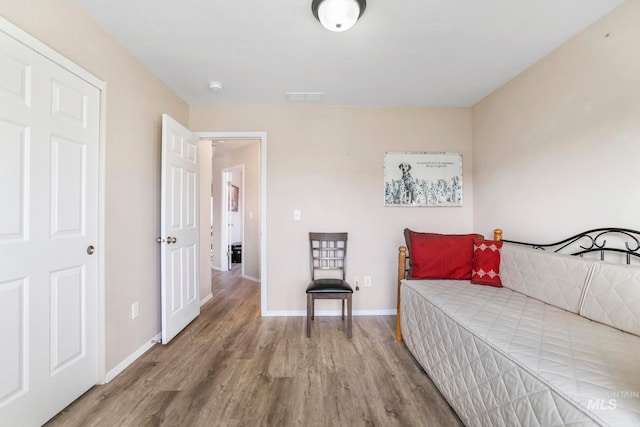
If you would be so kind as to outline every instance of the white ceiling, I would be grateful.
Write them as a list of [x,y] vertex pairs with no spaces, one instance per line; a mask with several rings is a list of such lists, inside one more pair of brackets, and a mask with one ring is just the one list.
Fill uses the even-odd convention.
[[[237,104],[276,105],[289,104],[284,92],[324,92],[324,105],[471,106],[617,6],[624,0],[369,0],[364,15],[351,30],[341,33],[330,32],[322,27],[312,14],[309,0],[74,0],[108,32],[190,105],[228,105]],[[225,89],[218,94],[207,89],[210,80],[221,81]]]

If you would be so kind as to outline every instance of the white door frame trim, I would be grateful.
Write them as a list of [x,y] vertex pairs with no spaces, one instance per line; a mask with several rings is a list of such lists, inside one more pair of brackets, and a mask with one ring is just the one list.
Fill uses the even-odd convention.
[[26,46],[97,88],[100,92],[99,140],[98,179],[98,240],[97,244],[98,268],[98,281],[97,286],[98,302],[98,341],[98,374],[97,383],[102,384],[106,382],[106,329],[105,288],[105,177],[106,103],[107,87],[106,83],[23,30],[4,18],[0,16],[0,30]]
[[222,139],[226,140],[235,139],[241,140],[254,139],[260,141],[260,183],[261,231],[261,235],[260,239],[261,251],[260,257],[261,261],[260,281],[261,287],[261,315],[266,316],[268,311],[267,308],[267,132],[194,132],[199,138],[210,139]]

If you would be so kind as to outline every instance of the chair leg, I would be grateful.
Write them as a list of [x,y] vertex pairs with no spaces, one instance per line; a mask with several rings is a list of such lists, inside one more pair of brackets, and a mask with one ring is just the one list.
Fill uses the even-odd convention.
[[352,338],[352,294],[348,294],[347,297],[347,336],[349,339]]
[[313,299],[312,294],[307,294],[307,315],[306,330],[306,334],[307,338],[310,338],[311,330],[311,322],[313,318]]
[[345,305],[346,301],[345,299],[341,299],[341,309],[342,313],[341,315],[343,321],[345,318]]
[[311,320],[314,320],[315,316],[315,298],[312,298],[314,297],[310,295],[311,299]]

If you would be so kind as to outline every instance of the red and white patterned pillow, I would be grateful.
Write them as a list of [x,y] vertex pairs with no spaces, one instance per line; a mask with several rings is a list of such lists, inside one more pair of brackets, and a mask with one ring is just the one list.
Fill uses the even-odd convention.
[[498,287],[502,287],[500,276],[500,253],[503,242],[490,240],[475,239],[473,245],[473,255],[471,283]]

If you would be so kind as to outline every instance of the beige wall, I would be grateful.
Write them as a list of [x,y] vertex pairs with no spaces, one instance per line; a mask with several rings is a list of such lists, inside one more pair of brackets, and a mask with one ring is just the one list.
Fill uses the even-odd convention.
[[[244,165],[244,192],[240,194],[240,204],[239,208],[244,218],[244,244],[242,250],[242,261],[245,276],[256,280],[260,280],[260,155],[260,142],[256,141],[246,147],[219,155],[214,152],[213,163],[214,230],[214,266],[220,269],[221,235],[220,225],[221,221],[221,175],[223,169],[238,166]],[[231,145],[234,142],[226,142]]]
[[[188,106],[153,75],[136,59],[110,37],[70,0],[3,0],[0,4],[0,14],[4,17],[107,83],[106,128],[106,199],[106,248],[102,248],[106,253],[106,370],[110,370],[160,332],[159,307],[159,249],[155,239],[159,232],[160,146],[161,114],[168,113],[186,125],[188,113]],[[131,320],[131,304],[139,300],[140,315],[136,320]]]
[[[305,310],[305,288],[309,278],[308,263],[308,231],[346,231],[350,233],[348,276],[372,275],[373,287],[362,289],[354,298],[354,310],[393,310],[396,304],[395,265],[397,247],[403,243],[402,233],[403,227],[444,232],[469,232],[472,228],[473,184],[471,162],[471,113],[469,108],[373,108],[351,107],[190,107],[190,128],[194,131],[266,131],[268,136],[267,155],[267,310],[273,313]],[[383,208],[383,156],[385,151],[449,151],[462,153],[464,165],[464,208]],[[338,301],[319,301],[317,310],[333,310],[339,308]],[[302,210],[302,221],[293,221],[293,209]]]
[[638,211],[640,207],[637,179],[638,160],[640,156],[640,1],[627,1],[621,6],[473,107],[474,189],[474,228],[479,232],[487,233],[495,227],[505,228],[505,238],[532,240],[550,240],[592,227],[614,226],[638,228]]

